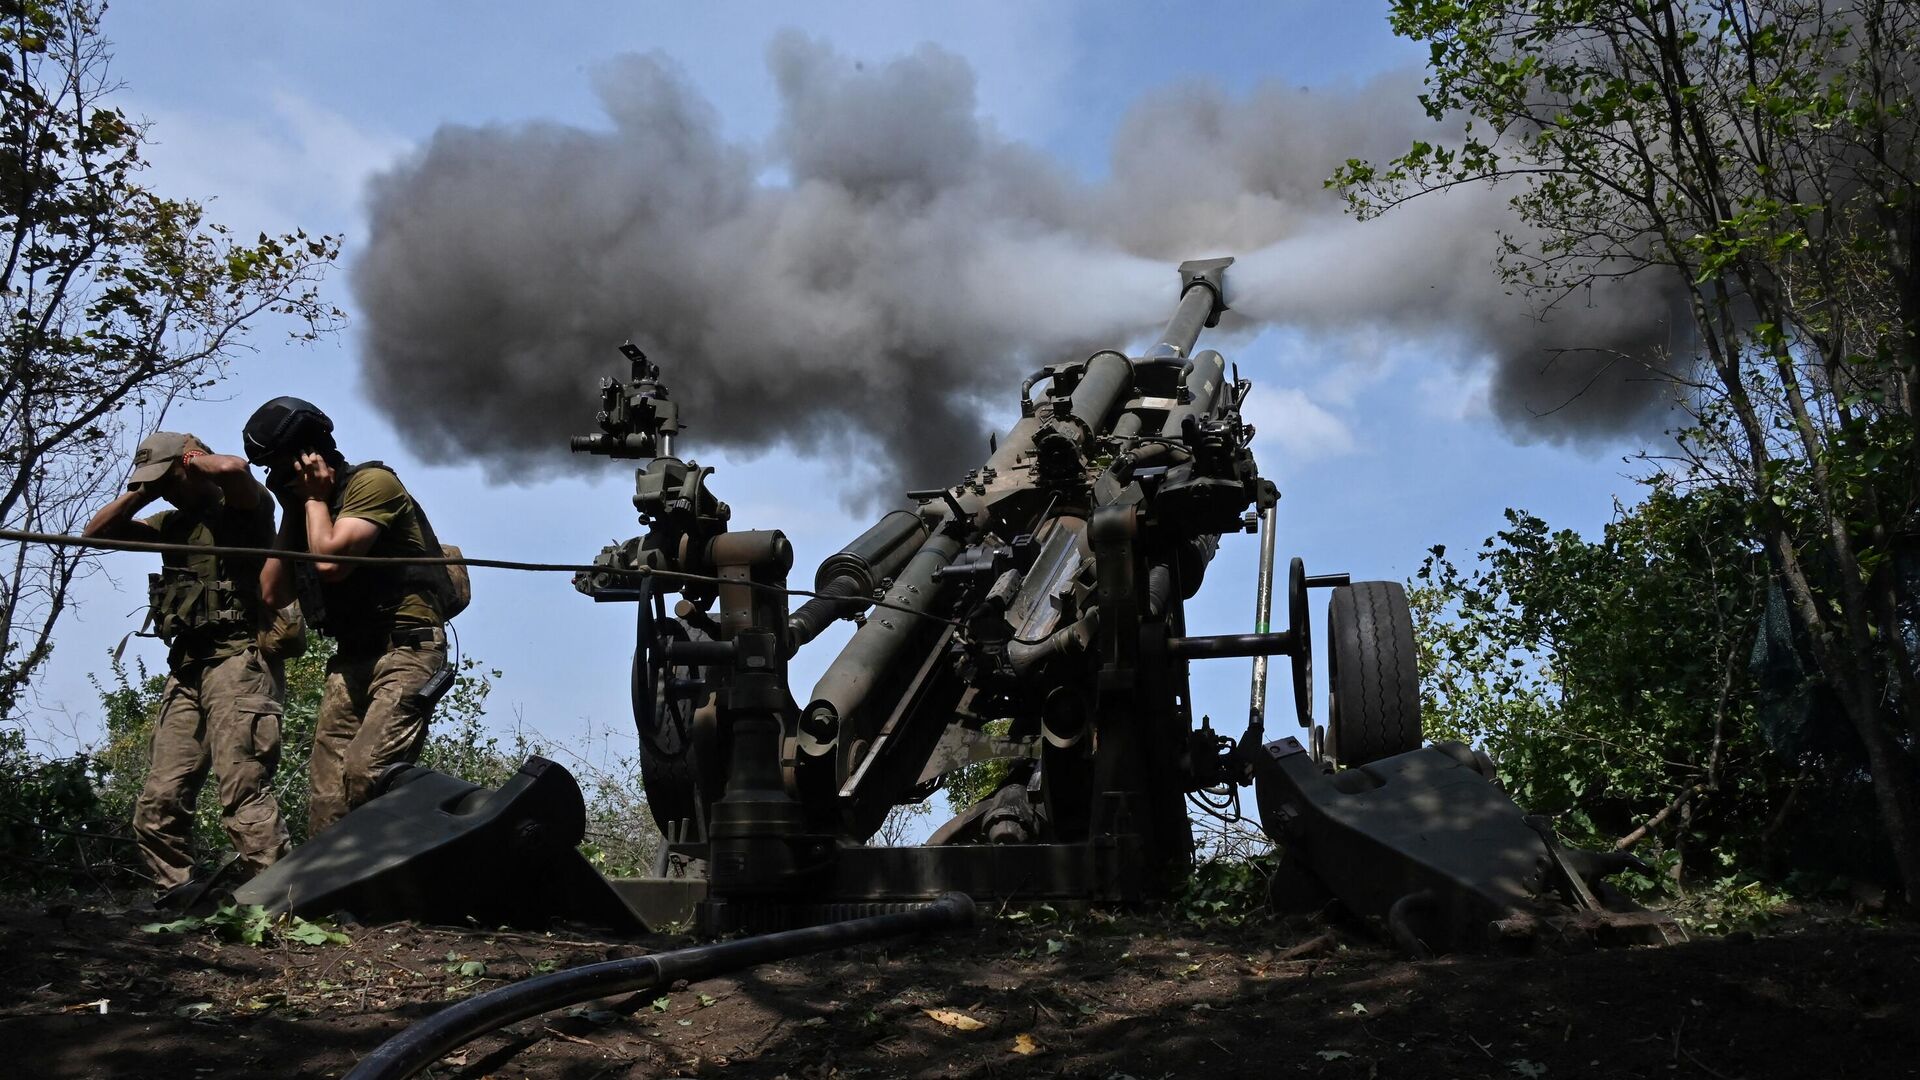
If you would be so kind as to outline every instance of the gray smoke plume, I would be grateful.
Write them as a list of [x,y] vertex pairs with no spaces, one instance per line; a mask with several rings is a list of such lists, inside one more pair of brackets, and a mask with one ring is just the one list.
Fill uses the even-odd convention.
[[1234,323],[1328,330],[1380,325],[1447,345],[1436,352],[1490,361],[1499,415],[1524,434],[1562,439],[1615,430],[1645,418],[1660,397],[1631,362],[1561,348],[1603,346],[1638,357],[1667,340],[1666,309],[1648,285],[1562,306],[1543,321],[1490,274],[1496,228],[1510,225],[1501,196],[1462,191],[1367,224],[1350,220],[1321,182],[1346,157],[1391,157],[1423,128],[1413,75],[1383,79],[1344,93],[1308,93],[1271,85],[1237,101],[1206,85],[1163,90],[1136,104],[1115,136],[1108,178],[1084,182],[1037,150],[1005,139],[976,114],[972,72],[963,60],[929,45],[884,65],[858,65],[817,41],[788,32],[768,52],[783,108],[772,136],[758,148],[723,141],[716,115],[663,56],[626,56],[599,69],[593,83],[612,126],[598,131],[553,123],[441,128],[414,156],[370,186],[370,242],[353,267],[370,395],[425,460],[481,459],[498,478],[525,479],[529,460],[564,467],[566,436],[590,429],[592,387],[621,366],[611,347],[630,336],[660,362],[690,424],[686,446],[829,451],[854,463],[849,499],[892,503],[903,488],[951,482],[984,451],[980,401],[1007,398],[1013,377],[1036,366],[1138,338],[1170,313],[1178,260],[1226,253],[1241,257],[1228,279]]

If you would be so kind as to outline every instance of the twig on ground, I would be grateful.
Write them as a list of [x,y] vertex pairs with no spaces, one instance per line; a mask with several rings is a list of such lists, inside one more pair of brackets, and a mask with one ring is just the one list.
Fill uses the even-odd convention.
[[1714,1069],[1707,1065],[1691,1052],[1683,1048],[1679,1050],[1680,1055],[1685,1057],[1688,1061],[1716,1080],[1733,1080],[1729,1076]]
[[633,943],[615,943],[591,940],[577,940],[499,930],[420,926],[410,927],[421,933],[441,936],[469,938],[474,937],[518,940],[537,944],[579,948],[630,948]]
[[1337,944],[1337,937],[1333,932],[1327,931],[1285,950],[1275,958],[1277,962],[1289,961],[1312,957],[1334,948]]
[[547,1035],[566,1041],[598,1049],[601,1049],[601,1045],[590,1040],[572,1035],[561,1031],[551,1026],[545,1026],[544,1030]]

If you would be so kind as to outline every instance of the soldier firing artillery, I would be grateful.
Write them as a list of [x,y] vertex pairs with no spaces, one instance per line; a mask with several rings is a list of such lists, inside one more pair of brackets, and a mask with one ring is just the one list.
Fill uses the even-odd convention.
[[[139,849],[166,906],[197,897],[210,882],[196,877],[191,838],[193,808],[210,769],[217,781],[223,825],[247,871],[265,870],[288,851],[288,833],[269,785],[280,756],[283,683],[280,661],[305,645],[298,625],[274,624],[274,607],[260,595],[260,560],[168,552],[161,572],[150,576],[150,627],[168,647],[168,675],[153,732],[150,767],[132,819]],[[216,454],[192,434],[155,432],[138,445],[126,491],[94,514],[83,535],[197,546],[263,547],[274,535],[273,500],[239,457]],[[138,520],[134,515],[158,499],[174,507]]]
[[[266,559],[260,577],[261,592],[274,604],[299,600],[309,622],[336,640],[339,648],[329,662],[311,758],[310,832],[315,835],[373,796],[376,783],[389,766],[416,761],[424,745],[432,708],[452,682],[444,624],[466,601],[445,566],[405,565],[390,568]],[[312,403],[283,396],[261,406],[247,422],[244,436],[249,460],[268,469],[268,486],[286,509],[275,547],[319,555],[438,556],[443,553],[424,511],[391,469],[378,461],[349,465],[334,443],[332,421]]]

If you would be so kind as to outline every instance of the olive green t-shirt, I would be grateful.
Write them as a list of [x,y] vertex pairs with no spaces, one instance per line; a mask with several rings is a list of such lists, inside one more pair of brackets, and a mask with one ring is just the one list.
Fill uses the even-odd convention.
[[[442,554],[428,547],[415,503],[397,476],[383,468],[362,466],[349,476],[339,500],[336,519],[360,518],[375,524],[382,531],[367,554],[376,556],[409,556]],[[426,588],[411,586],[394,612],[395,626],[438,626],[442,622]]]

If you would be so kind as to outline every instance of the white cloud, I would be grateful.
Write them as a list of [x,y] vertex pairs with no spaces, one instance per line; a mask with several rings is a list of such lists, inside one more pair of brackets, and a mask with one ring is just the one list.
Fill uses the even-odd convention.
[[1397,368],[1404,339],[1375,326],[1364,326],[1309,336],[1325,360],[1318,366],[1323,374],[1311,384],[1315,398],[1340,406],[1350,406],[1389,377]]
[[362,188],[367,177],[397,160],[410,146],[395,134],[359,126],[343,114],[288,91],[273,91],[227,115],[146,108],[131,102],[126,112],[150,122],[147,182],[166,196],[199,200],[208,207],[208,219],[228,226],[242,238],[258,232],[279,233],[298,227],[313,232],[339,232],[358,223]]
[[1491,368],[1484,364],[1473,367],[1462,367],[1449,362],[1437,365],[1435,370],[1419,379],[1416,385],[1418,407],[1420,414],[1433,419],[1456,423],[1482,423],[1493,419],[1491,399]]
[[1355,440],[1346,422],[1313,401],[1300,389],[1288,387],[1256,386],[1242,414],[1256,428],[1255,455],[1264,462],[1268,475],[1278,475],[1280,471],[1302,463],[1340,456],[1355,451]]

